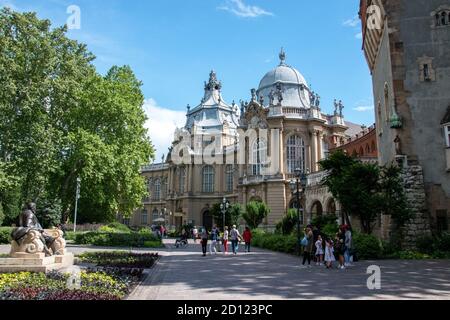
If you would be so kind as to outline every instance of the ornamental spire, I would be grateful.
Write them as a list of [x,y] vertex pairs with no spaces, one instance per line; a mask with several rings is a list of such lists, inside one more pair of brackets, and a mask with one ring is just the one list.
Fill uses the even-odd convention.
[[285,62],[286,58],[286,54],[283,47],[282,47],[280,52],[279,54],[280,62],[280,66],[282,66],[286,65]]
[[216,90],[220,91],[222,87],[222,86],[221,82],[217,80],[217,76],[214,70],[213,69],[210,73],[208,83],[205,83],[205,90],[208,91],[212,91]]

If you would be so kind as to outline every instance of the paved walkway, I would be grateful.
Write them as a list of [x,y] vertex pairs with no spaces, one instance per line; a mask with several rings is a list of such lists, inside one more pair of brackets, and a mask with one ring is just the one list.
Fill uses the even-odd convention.
[[[308,269],[302,269],[298,258],[289,255],[258,249],[249,254],[240,253],[236,256],[219,254],[202,258],[200,245],[190,244],[187,249],[170,249],[162,253],[162,258],[150,275],[131,295],[129,299],[140,300],[183,300],[187,299],[202,300],[222,300],[259,299],[263,300],[280,299],[450,299],[450,261],[396,261],[392,260],[359,262],[354,267],[343,270],[328,270],[323,267],[314,266]],[[381,269],[381,290],[369,290],[366,285],[369,276],[366,272],[369,265],[379,265]],[[167,242],[169,249],[171,241]]]
[[[443,299],[450,300],[450,260],[402,261],[390,260],[358,262],[355,267],[344,270],[328,270],[322,267],[314,266],[308,269],[302,269],[298,258],[289,255],[258,249],[249,254],[241,252],[236,256],[219,254],[202,258],[200,245],[191,243],[186,249],[173,249],[173,240],[164,240],[168,248],[158,251],[161,257],[158,263],[150,272],[149,276],[132,293],[129,298],[133,300],[201,300],[205,299],[214,300],[258,299],[262,300],[281,299]],[[366,272],[369,265],[378,265],[381,269],[381,290],[369,290],[366,284],[369,276]],[[70,245],[68,250],[76,254],[87,251],[110,250],[118,250],[113,248],[86,247]],[[7,253],[10,246],[0,246],[0,253]],[[155,252],[155,250],[136,250],[136,251]]]

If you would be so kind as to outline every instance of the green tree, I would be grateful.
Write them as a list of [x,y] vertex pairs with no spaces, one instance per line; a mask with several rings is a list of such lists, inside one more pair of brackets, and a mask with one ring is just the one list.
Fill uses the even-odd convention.
[[265,203],[261,202],[251,201],[253,202],[249,202],[246,206],[246,210],[242,215],[242,216],[246,222],[247,225],[252,229],[256,229],[263,221],[268,215],[270,213],[270,209],[268,207]]
[[79,176],[82,180],[82,190],[80,202],[80,221],[110,221],[119,212],[125,216],[130,215],[135,208],[139,207],[146,192],[144,181],[140,174],[140,168],[155,154],[144,126],[146,119],[142,106],[143,100],[140,82],[129,67],[113,67],[104,77],[98,74],[92,64],[94,57],[84,45],[66,37],[67,27],[52,28],[49,20],[39,20],[34,13],[17,13],[3,8],[0,12],[0,112],[0,180],[13,181],[17,184],[0,189],[0,197],[5,213],[8,206],[20,207],[13,201],[18,190],[20,204],[28,200],[56,203],[60,201],[65,221],[73,212],[76,182]]
[[298,213],[296,209],[289,209],[287,213],[279,223],[277,224],[276,228],[277,232],[281,233],[284,235],[290,235],[297,226],[298,220]]
[[394,166],[389,166],[381,167],[376,164],[367,163],[363,163],[339,151],[333,154],[327,159],[320,161],[322,169],[327,170],[328,174],[322,183],[327,187],[333,195],[341,204],[346,214],[351,214],[356,216],[361,220],[362,229],[369,234],[373,231],[373,223],[380,214],[391,215],[396,223],[398,227],[402,226],[410,217],[401,176],[401,169]]
[[[243,212],[242,206],[238,203],[232,205],[226,210],[225,217],[225,225],[228,226],[237,225],[240,217],[242,216]],[[223,229],[223,216],[222,211],[220,208],[220,203],[218,203],[213,205],[210,211],[210,212],[214,218],[214,220],[220,229]]]

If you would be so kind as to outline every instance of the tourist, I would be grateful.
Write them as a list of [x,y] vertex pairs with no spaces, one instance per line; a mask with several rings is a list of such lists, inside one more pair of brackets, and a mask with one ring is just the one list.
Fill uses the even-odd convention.
[[315,255],[316,259],[316,265],[321,265],[323,261],[323,254],[324,256],[323,247],[323,243],[321,235],[318,235],[317,241],[315,243],[316,251]]
[[310,266],[311,262],[311,252],[312,254],[314,244],[313,239],[313,233],[310,227],[307,227],[305,231],[305,236],[302,242],[303,247],[304,245],[303,254],[303,261],[302,265],[305,266],[306,261],[308,261],[308,267]]
[[226,255],[228,252],[228,243],[229,233],[228,228],[226,225],[224,228],[223,240],[222,243],[223,241],[224,254]]
[[214,248],[214,253],[217,254],[217,241],[219,237],[219,230],[215,224],[212,230],[210,235],[211,239],[210,248],[210,255],[212,255],[212,252]]
[[245,244],[245,250],[246,252],[250,253],[251,239],[252,241],[252,234],[249,227],[246,227],[244,233],[243,232],[243,237]]
[[333,241],[329,238],[326,239],[325,254],[325,260],[327,269],[331,269],[332,267],[333,262],[336,261],[334,254],[334,252]]
[[239,232],[236,228],[236,225],[233,225],[230,235],[232,246],[232,250],[234,255],[236,255],[238,250],[238,243],[241,238],[242,240],[242,238]]
[[347,267],[351,266],[352,254],[353,247],[352,234],[350,226],[346,225],[344,226],[345,230],[345,250],[344,254],[345,264],[343,264]]
[[192,234],[194,242],[197,243],[198,235],[198,230],[196,226],[195,225],[192,231]]
[[203,228],[201,235],[201,241],[203,256],[206,256],[207,248],[207,244],[209,235],[207,229],[205,228]]
[[339,264],[338,268],[341,269],[345,269],[345,262],[344,258],[345,246],[345,233],[343,229],[343,226],[341,226],[338,233],[336,235],[335,254],[336,253],[338,257]]

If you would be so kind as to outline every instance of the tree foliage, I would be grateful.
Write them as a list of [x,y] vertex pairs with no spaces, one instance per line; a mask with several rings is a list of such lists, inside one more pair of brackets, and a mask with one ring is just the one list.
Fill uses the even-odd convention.
[[321,167],[329,173],[324,179],[323,183],[340,203],[347,214],[354,215],[360,219],[362,228],[369,235],[372,231],[374,222],[380,214],[391,215],[396,222],[397,220],[399,226],[405,223],[409,218],[408,210],[401,177],[401,171],[399,168],[392,166],[381,167],[376,164],[368,163],[363,163],[351,157],[340,151],[332,154],[328,159],[325,159],[320,162]]
[[[243,212],[242,206],[238,203],[235,203],[230,206],[226,211],[225,216],[225,226],[228,226],[237,225],[240,217],[242,216]],[[220,203],[218,203],[213,205],[211,210],[210,211],[214,218],[214,220],[220,229],[223,229],[223,216],[222,211],[220,208]]]
[[262,202],[252,201],[252,202],[247,203],[245,212],[242,215],[243,219],[245,220],[247,225],[252,229],[256,229],[263,221],[268,215],[270,213],[270,209],[269,208],[266,204]]
[[142,106],[144,100],[141,90],[141,83],[128,66],[121,67],[113,66],[105,77],[98,74],[92,64],[94,57],[83,44],[66,37],[66,27],[52,28],[49,20],[39,20],[34,13],[16,13],[4,8],[0,12],[0,103],[0,185],[0,198],[6,215],[10,204],[17,209],[17,202],[10,200],[18,193],[18,204],[31,200],[47,203],[60,203],[65,221],[73,214],[77,176],[82,179],[81,197],[79,203],[81,222],[112,220],[118,212],[126,216],[139,206],[146,192],[144,181],[140,174],[140,169],[153,155],[153,149],[144,126],[146,119]]

